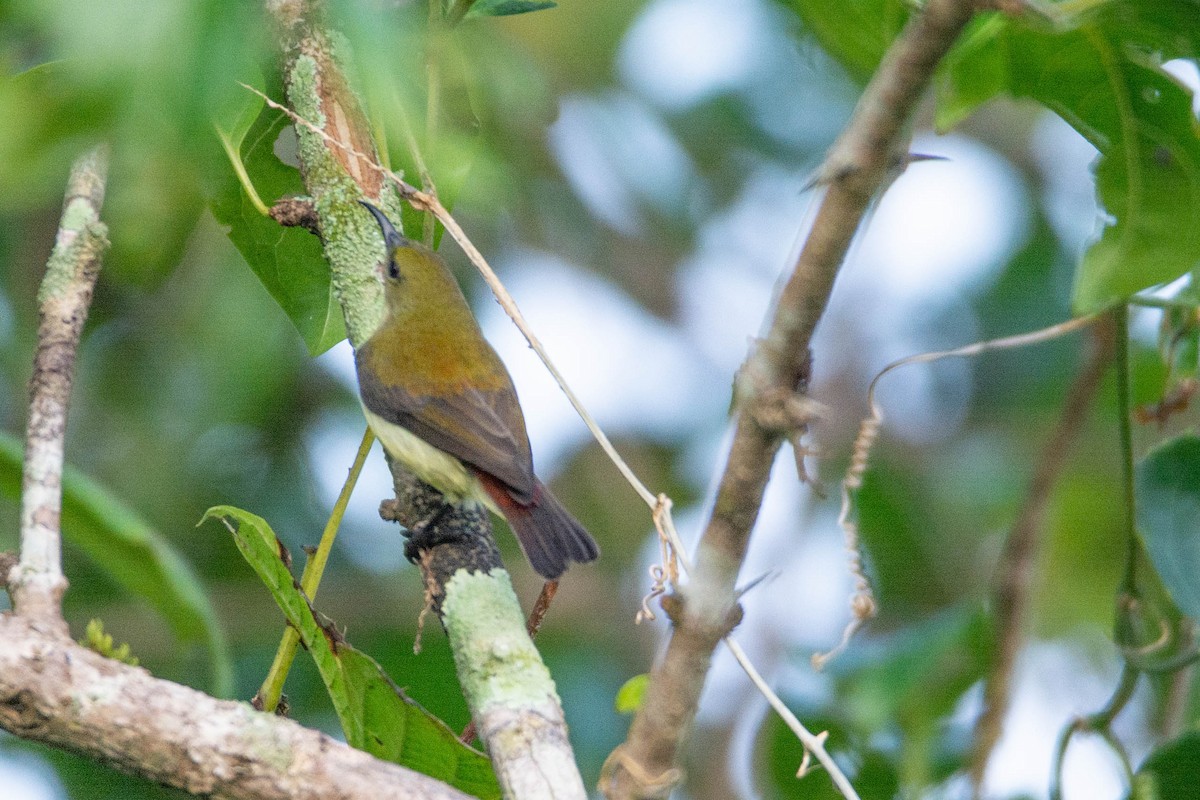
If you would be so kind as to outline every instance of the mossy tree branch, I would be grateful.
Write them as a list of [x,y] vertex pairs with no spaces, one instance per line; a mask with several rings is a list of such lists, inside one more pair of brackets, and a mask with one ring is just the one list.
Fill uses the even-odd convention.
[[[423,538],[439,542],[420,556],[433,604],[449,634],[459,676],[475,723],[508,798],[586,798],[586,793],[567,739],[566,725],[554,685],[529,638],[520,607],[496,550],[487,513],[471,506],[457,506],[440,516]],[[351,345],[360,346],[377,328],[383,313],[382,293],[373,269],[384,253],[377,225],[357,202],[366,196],[394,218],[399,218],[399,199],[386,184],[367,117],[347,79],[337,39],[327,28],[317,0],[271,0],[266,4],[280,27],[285,58],[284,73],[288,101],[295,114],[319,128],[325,135],[297,124],[301,168],[331,269],[334,292],[342,306]],[[430,511],[443,503],[440,495],[389,461],[397,489],[396,501],[387,503],[387,516],[411,526],[430,517]]]

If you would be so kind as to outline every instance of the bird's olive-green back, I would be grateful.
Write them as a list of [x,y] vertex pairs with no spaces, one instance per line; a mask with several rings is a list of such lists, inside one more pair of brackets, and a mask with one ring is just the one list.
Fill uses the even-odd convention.
[[479,328],[456,281],[440,258],[422,246],[399,247],[394,255],[400,278],[385,278],[386,315],[379,328],[355,355],[364,406],[385,420],[410,430],[428,443],[501,480],[518,499],[531,502],[535,486],[531,453],[521,409],[509,374]]

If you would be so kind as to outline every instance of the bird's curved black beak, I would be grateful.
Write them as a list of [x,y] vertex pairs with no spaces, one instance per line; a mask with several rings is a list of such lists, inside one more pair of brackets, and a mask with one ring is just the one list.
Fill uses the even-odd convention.
[[366,208],[375,218],[381,230],[385,244],[389,252],[406,244],[407,240],[393,225],[383,212],[368,201],[360,199],[358,202]]

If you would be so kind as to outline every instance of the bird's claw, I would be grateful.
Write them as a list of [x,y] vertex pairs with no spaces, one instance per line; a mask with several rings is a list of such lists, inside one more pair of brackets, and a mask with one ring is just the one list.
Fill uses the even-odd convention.
[[416,563],[419,558],[421,551],[431,549],[436,546],[453,540],[457,538],[452,531],[442,529],[447,527],[440,524],[451,509],[451,505],[443,504],[432,515],[408,528],[405,532],[406,541],[403,553],[410,563]]

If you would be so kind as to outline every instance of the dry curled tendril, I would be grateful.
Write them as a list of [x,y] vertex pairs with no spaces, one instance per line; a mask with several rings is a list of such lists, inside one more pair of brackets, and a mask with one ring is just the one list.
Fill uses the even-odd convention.
[[658,619],[650,607],[650,602],[666,593],[668,586],[678,586],[680,576],[678,558],[667,529],[667,523],[672,505],[671,499],[665,494],[660,493],[652,515],[660,547],[661,562],[650,567],[648,572],[651,578],[650,592],[642,598],[641,608],[635,616],[635,624]]

